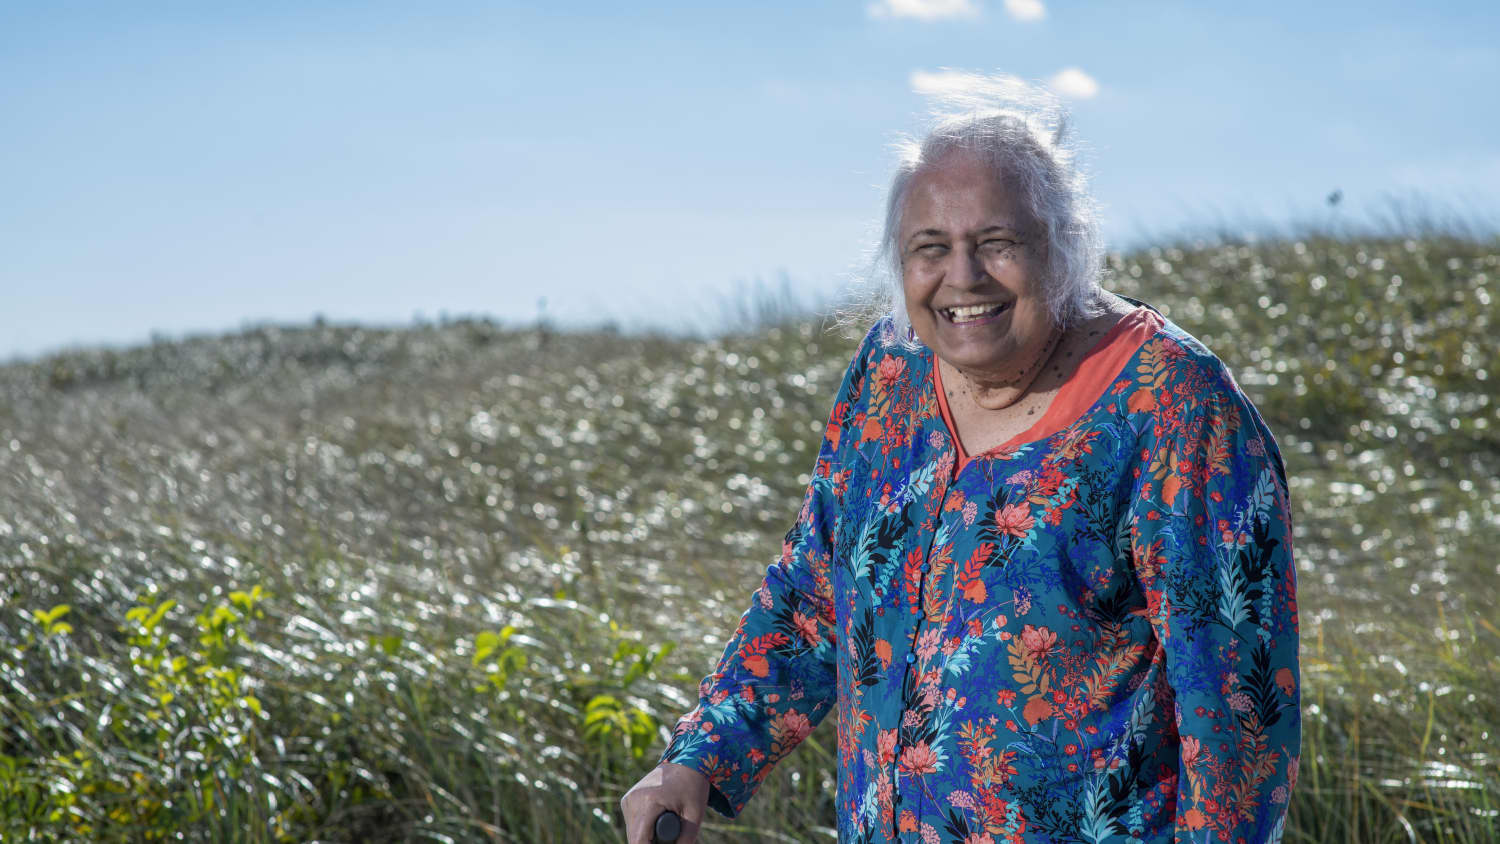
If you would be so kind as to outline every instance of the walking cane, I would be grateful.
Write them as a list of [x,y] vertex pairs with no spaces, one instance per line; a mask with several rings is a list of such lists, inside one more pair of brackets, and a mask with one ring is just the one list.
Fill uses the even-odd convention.
[[675,844],[681,832],[681,818],[671,810],[664,810],[655,821],[653,840],[654,844]]

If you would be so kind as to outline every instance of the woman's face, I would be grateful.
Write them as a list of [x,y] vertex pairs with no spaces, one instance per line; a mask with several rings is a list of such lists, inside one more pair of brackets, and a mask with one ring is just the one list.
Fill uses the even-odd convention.
[[1039,227],[996,172],[972,154],[956,150],[914,176],[904,205],[899,240],[905,300],[910,321],[918,338],[949,364],[977,380],[1002,383],[1015,380],[1019,369],[1033,365],[1054,331],[1045,302],[1045,243]]

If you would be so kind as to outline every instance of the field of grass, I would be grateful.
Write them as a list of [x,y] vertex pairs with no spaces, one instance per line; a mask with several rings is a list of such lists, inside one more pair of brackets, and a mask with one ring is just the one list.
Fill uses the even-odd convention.
[[[485,841],[619,841],[617,799],[655,760],[671,722],[687,707],[794,517],[830,400],[854,343],[810,319],[782,319],[714,339],[556,331],[464,320],[389,330],[319,324],[65,354],[0,367],[0,840]],[[1277,435],[1293,481],[1307,721],[1290,842],[1500,841],[1500,354],[1500,241],[1429,236],[1414,240],[1307,237],[1261,243],[1165,246],[1113,258],[1111,289],[1152,302],[1226,359]],[[832,718],[777,770],[740,820],[709,825],[708,841],[832,841]]]

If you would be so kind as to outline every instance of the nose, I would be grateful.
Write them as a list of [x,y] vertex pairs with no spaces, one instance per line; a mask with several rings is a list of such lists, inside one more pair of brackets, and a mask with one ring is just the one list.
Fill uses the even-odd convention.
[[962,289],[971,289],[979,286],[990,280],[990,276],[976,248],[953,249],[950,254],[952,263],[948,269],[949,284]]

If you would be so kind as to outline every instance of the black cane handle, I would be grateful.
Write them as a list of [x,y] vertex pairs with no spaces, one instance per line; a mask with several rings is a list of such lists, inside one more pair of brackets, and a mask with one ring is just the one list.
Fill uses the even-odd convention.
[[653,844],[674,844],[678,839],[682,830],[682,825],[680,816],[672,810],[665,810],[656,819],[653,832]]

